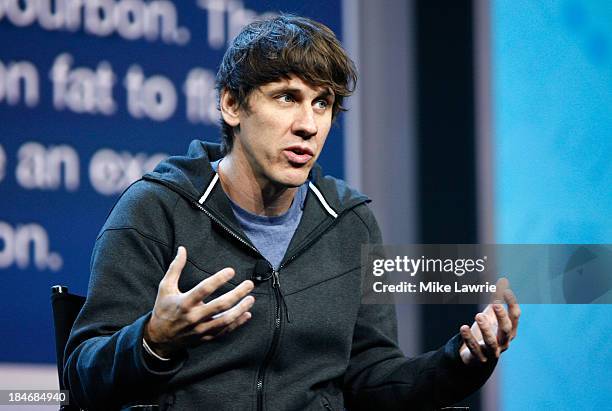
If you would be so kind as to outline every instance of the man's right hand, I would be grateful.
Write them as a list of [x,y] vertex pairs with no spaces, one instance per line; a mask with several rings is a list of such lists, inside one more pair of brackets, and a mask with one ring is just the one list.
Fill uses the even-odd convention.
[[208,341],[232,331],[247,322],[251,317],[249,310],[254,302],[254,297],[247,294],[254,288],[253,282],[249,280],[242,282],[239,286],[207,303],[202,301],[234,276],[235,272],[232,268],[224,268],[212,276],[204,280],[187,292],[181,293],[178,287],[178,281],[188,258],[185,247],[179,247],[177,254],[159,285],[157,296],[151,317],[144,330],[144,339],[154,352],[163,357],[170,357],[176,352],[186,347],[197,345],[203,341]]

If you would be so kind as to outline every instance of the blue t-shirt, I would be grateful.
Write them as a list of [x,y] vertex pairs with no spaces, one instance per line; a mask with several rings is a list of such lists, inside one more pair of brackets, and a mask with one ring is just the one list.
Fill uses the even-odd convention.
[[[272,265],[276,270],[279,267],[302,216],[304,204],[308,190],[308,182],[304,182],[297,190],[291,206],[286,212],[281,215],[275,216],[265,216],[254,214],[242,208],[230,199],[231,206],[236,217],[246,235],[260,252]],[[220,160],[211,163],[214,170],[218,171],[218,165]]]

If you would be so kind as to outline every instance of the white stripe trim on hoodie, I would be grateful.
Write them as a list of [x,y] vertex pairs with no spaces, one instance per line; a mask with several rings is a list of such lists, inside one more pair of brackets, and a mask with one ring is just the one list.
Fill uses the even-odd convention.
[[199,200],[199,204],[203,204],[206,200],[212,191],[219,178],[219,177],[218,173],[215,173],[215,175],[211,182],[204,193]]
[[321,203],[325,209],[333,218],[337,218],[338,214],[332,209],[323,196],[317,187],[311,182],[309,182],[309,187],[313,192]]
[[[329,215],[330,214],[333,218],[337,218],[338,214],[334,211],[325,199],[317,187],[311,182],[309,182],[309,187],[313,192]],[[219,179],[218,173],[215,173],[215,175],[204,193],[199,200],[199,204],[203,204],[209,196],[213,189]]]

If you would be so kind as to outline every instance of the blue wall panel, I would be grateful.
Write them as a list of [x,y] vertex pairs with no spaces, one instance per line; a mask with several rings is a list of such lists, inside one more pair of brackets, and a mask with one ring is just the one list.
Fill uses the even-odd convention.
[[[492,61],[495,164],[495,218],[496,242],[503,243],[612,243],[612,42],[612,3],[605,1],[496,1],[492,1]],[[555,305],[549,306],[524,306],[518,338],[502,360],[502,405],[504,410],[554,409],[563,410],[586,409],[608,409],[612,401],[612,351],[608,348],[612,324],[612,307],[608,305]]]

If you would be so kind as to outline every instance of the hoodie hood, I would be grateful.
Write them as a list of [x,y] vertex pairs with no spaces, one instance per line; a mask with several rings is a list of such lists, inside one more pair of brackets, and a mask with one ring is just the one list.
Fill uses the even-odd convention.
[[[210,163],[223,157],[220,144],[194,140],[190,144],[187,154],[183,156],[171,156],[166,160],[159,163],[153,171],[144,175],[144,179],[161,183],[169,187],[188,199],[192,201],[197,201],[203,197],[212,183],[216,183],[216,174]],[[309,175],[310,187],[321,203],[330,214],[339,214],[345,210],[363,202],[370,202],[369,198],[356,190],[351,188],[343,181],[330,176],[324,176],[322,168],[316,163]]]
[[193,140],[190,144],[186,155],[180,156],[172,156],[158,164],[153,171],[144,175],[145,180],[157,181],[174,189],[182,195],[193,201],[197,201],[201,196],[209,185],[216,174],[212,168],[210,163],[223,157],[220,144],[205,142],[197,140]]

